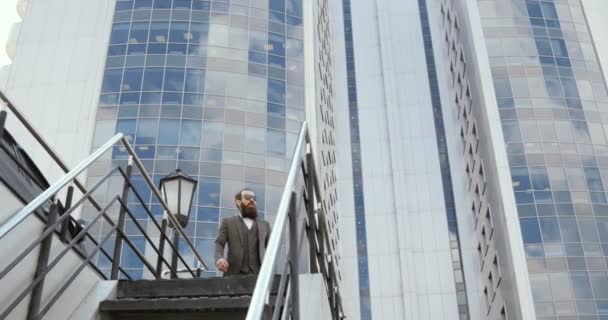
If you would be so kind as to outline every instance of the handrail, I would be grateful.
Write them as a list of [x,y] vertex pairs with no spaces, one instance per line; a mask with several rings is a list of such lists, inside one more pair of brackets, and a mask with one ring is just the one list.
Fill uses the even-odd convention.
[[[142,163],[131,146],[121,132],[115,136],[72,170],[68,172],[66,165],[42,137],[36,131],[23,114],[21,114],[11,101],[0,90],[0,99],[4,101],[9,108],[16,116],[53,159],[63,170],[67,172],[60,180],[41,194],[15,215],[0,226],[0,240],[26,217],[30,212],[36,209],[51,197],[64,186],[71,181],[84,193],[86,189],[79,182],[76,177],[94,161],[107,151],[115,144],[120,141],[127,151],[133,157],[135,165],[138,169],[146,182],[159,201],[160,204],[167,213],[167,217],[171,222],[175,229],[186,242],[206,272],[209,268],[189,237],[187,236],[185,231],[168,207],[161,195],[159,190],[155,186],[153,181],[147,173]],[[91,162],[85,162],[94,155],[97,155]],[[76,168],[80,169],[77,174],[72,175]]]
[[55,194],[72,181],[95,161],[111,148],[124,137],[122,133],[118,133],[112,138],[93,153],[82,161],[73,169],[63,176],[18,212],[11,217],[7,219],[7,221],[0,226],[0,239],[2,239],[6,234],[12,230],[30,214],[32,213],[47,201],[49,201]]
[[257,320],[261,317],[264,307],[266,297],[271,285],[273,273],[273,268],[277,258],[280,241],[286,226],[291,195],[295,185],[296,179],[300,166],[300,154],[304,151],[305,143],[308,133],[306,122],[303,122],[300,131],[296,146],[294,151],[294,155],[278,209],[276,219],[273,226],[273,231],[268,242],[265,255],[259,272],[258,277],[251,300],[246,320]]

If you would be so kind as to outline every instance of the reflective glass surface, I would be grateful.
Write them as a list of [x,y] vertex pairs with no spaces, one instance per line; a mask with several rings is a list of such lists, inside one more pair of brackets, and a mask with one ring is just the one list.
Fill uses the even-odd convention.
[[[221,218],[236,214],[233,196],[240,189],[246,187],[256,192],[260,214],[270,219],[276,210],[299,126],[304,119],[302,1],[298,0],[253,1],[245,0],[220,1],[194,0],[118,0],[115,11],[97,115],[96,144],[102,143],[118,131],[126,134],[155,181],[178,168],[199,181],[187,230],[213,270],[209,275],[215,275],[212,245]],[[141,276],[142,263],[125,250],[129,270],[136,276]],[[118,148],[107,162],[124,163],[127,155]],[[162,212],[156,201],[148,194],[147,199],[159,217]],[[147,222],[146,215],[141,215],[141,223]],[[187,258],[194,265],[191,253]],[[93,179],[98,173],[88,173]],[[154,226],[148,223],[149,233]]]
[[527,256],[532,291],[538,319],[607,319],[606,301],[608,249],[608,208],[604,184],[608,186],[608,144],[606,138],[608,119],[608,100],[606,87],[580,1],[540,0],[518,1],[478,0],[494,82],[496,97],[500,111],[524,245]]

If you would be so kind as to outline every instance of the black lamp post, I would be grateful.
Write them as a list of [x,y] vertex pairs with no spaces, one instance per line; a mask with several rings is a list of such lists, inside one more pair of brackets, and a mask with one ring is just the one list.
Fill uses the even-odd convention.
[[[180,169],[176,170],[160,180],[160,191],[164,201],[167,205],[170,211],[166,213],[174,216],[182,228],[186,227],[188,223],[194,195],[198,182],[189,176],[183,173]],[[173,236],[173,243],[177,250],[173,250],[172,261],[172,265],[173,271],[171,272],[172,278],[176,277],[175,271],[177,270],[177,256],[179,248],[179,233],[174,229]],[[163,218],[162,226],[165,231],[167,218]],[[161,234],[161,244],[164,248],[164,238]],[[169,219],[169,226],[175,228]]]

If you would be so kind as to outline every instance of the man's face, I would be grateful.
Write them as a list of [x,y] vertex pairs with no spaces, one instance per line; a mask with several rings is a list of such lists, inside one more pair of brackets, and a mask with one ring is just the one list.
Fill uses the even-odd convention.
[[241,200],[237,200],[237,205],[239,206],[242,216],[254,219],[257,217],[257,210],[255,193],[251,191],[246,190],[241,193]]

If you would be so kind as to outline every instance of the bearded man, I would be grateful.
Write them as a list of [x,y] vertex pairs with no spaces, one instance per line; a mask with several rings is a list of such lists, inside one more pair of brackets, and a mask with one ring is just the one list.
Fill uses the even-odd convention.
[[[218,235],[215,241],[215,257],[217,269],[224,273],[224,276],[258,274],[261,266],[270,235],[271,229],[270,224],[266,221],[258,217],[255,194],[252,190],[246,189],[242,189],[235,196],[235,203],[240,212],[240,215],[222,219]],[[227,258],[224,256],[226,243],[228,245]]]

